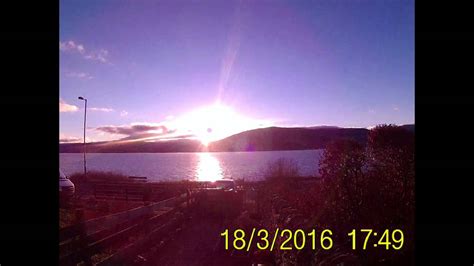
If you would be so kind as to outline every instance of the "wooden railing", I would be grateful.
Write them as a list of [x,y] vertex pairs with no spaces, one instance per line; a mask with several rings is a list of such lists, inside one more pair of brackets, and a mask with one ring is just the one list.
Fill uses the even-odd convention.
[[[185,194],[145,206],[122,212],[78,223],[60,230],[60,265],[75,265],[83,261],[86,265],[98,264],[103,265],[111,265],[124,264],[127,260],[131,260],[141,251],[153,242],[163,237],[174,228],[183,222],[184,217],[182,212],[195,201],[194,194]],[[103,259],[96,259],[99,255]],[[78,215],[81,216],[80,210]]]
[[98,199],[109,199],[133,201],[154,201],[161,200],[164,196],[174,194],[183,189],[184,188],[191,188],[190,185],[176,184],[170,184],[150,183],[134,181],[136,182],[116,182],[112,183],[106,182],[91,182],[89,185],[95,198]]

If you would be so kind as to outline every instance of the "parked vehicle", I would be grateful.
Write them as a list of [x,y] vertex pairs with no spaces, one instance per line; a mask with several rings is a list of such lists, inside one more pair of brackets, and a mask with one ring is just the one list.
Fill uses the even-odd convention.
[[209,183],[205,188],[201,189],[199,194],[197,197],[199,204],[198,204],[202,209],[202,214],[214,214],[228,216],[232,217],[238,215],[240,212],[243,198],[242,195],[242,191],[237,190],[237,187],[234,180],[228,179],[221,179]]
[[225,191],[235,191],[236,189],[236,185],[234,180],[230,179],[221,179],[216,181],[215,182],[215,186],[219,189],[221,189]]
[[74,195],[75,191],[75,186],[64,173],[60,170],[59,171],[59,187],[60,197],[63,198],[70,198]]

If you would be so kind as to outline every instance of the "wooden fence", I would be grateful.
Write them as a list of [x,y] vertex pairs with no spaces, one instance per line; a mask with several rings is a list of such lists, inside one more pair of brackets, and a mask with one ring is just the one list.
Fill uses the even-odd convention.
[[96,182],[89,184],[93,190],[93,194],[96,199],[112,199],[116,200],[139,201],[153,201],[162,200],[163,197],[169,197],[173,194],[177,193],[187,187],[181,184],[158,184],[139,182],[112,183],[104,182]]
[[[134,209],[86,221],[60,229],[60,265],[75,265],[83,261],[87,265],[97,264],[100,265],[119,265],[126,264],[135,258],[135,256],[152,244],[157,243],[170,232],[181,224],[184,218],[183,211],[192,204],[195,200],[194,194],[189,194],[184,193],[179,196]],[[78,216],[84,214],[79,211]]]

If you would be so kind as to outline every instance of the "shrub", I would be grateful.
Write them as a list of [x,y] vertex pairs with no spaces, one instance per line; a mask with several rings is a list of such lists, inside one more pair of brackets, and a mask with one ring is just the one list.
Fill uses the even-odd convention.
[[91,182],[106,182],[104,181],[111,182],[133,182],[133,180],[132,180],[125,175],[118,173],[112,172],[90,171],[88,172],[87,173],[87,181],[85,177],[84,179],[84,174],[82,173],[76,173],[72,174],[69,178],[74,184],[78,183]]
[[268,163],[264,172],[264,176],[267,181],[271,181],[282,180],[299,176],[299,169],[297,164],[294,160],[290,159],[282,158],[278,159]]
[[391,125],[380,125],[369,131],[367,147],[365,148],[353,141],[347,140],[339,140],[328,145],[320,164],[320,172],[323,178],[322,191],[323,202],[319,222],[340,231],[349,231],[353,228],[371,228],[375,230],[390,229],[401,229],[405,236],[405,246],[402,252],[395,254],[388,254],[381,252],[375,252],[371,258],[365,258],[367,264],[383,259],[390,262],[400,261],[404,264],[409,263],[413,259],[414,191],[414,137],[413,133],[397,126]]

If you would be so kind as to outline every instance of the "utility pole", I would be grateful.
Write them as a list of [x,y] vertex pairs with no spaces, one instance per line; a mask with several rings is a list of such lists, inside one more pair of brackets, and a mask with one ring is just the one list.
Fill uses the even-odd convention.
[[84,177],[85,179],[87,175],[86,164],[86,123],[87,105],[87,99],[83,97],[78,97],[79,100],[83,100],[85,102],[84,115],[84,119],[83,142],[83,153],[84,171]]

